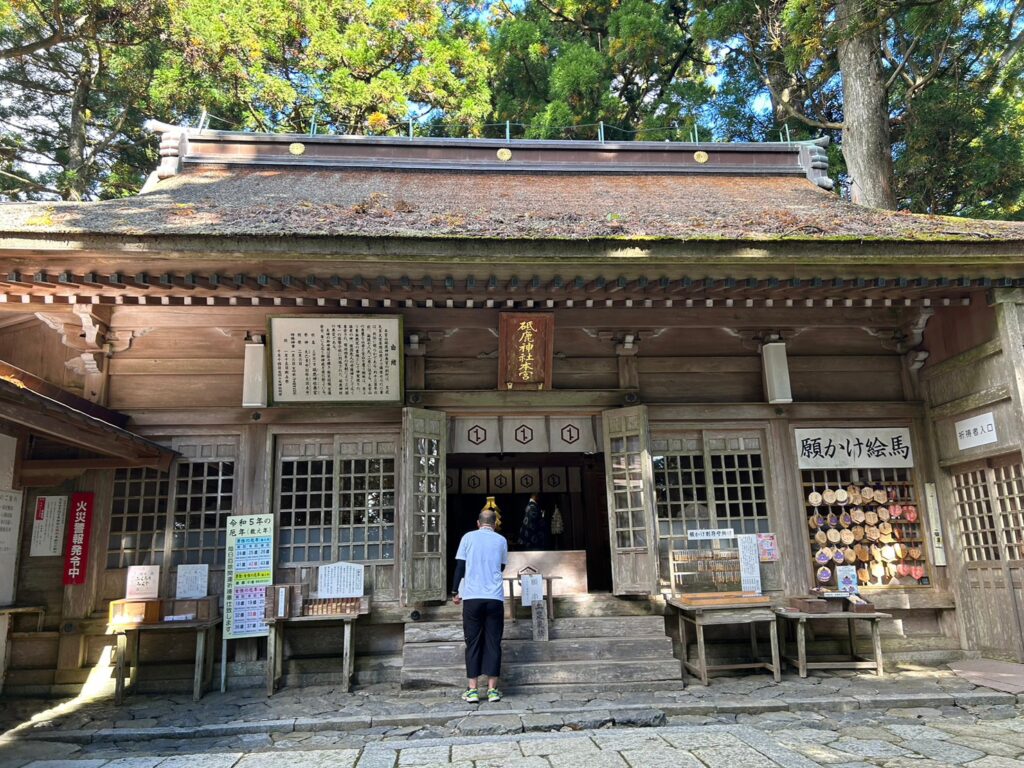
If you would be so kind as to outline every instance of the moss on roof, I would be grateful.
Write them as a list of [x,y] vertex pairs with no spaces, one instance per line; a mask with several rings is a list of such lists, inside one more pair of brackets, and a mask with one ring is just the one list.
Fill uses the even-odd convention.
[[985,242],[1024,241],[1024,223],[965,219],[876,210],[848,203],[799,176],[529,174],[200,166],[163,181],[147,194],[99,203],[0,204],[0,233],[226,236],[283,236],[442,237],[520,239],[580,239],[603,238],[692,240],[856,240]]

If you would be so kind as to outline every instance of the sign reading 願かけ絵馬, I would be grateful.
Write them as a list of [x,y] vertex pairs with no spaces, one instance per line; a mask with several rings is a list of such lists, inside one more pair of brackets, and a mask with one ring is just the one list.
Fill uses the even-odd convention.
[[68,528],[68,543],[65,549],[65,559],[63,579],[64,586],[84,584],[88,565],[88,553],[95,495],[91,492],[78,492],[71,495],[71,522]]
[[501,313],[499,317],[499,367],[498,388],[505,390],[550,390],[552,385],[553,342],[554,334],[554,315],[550,313]]
[[795,429],[795,437],[799,469],[877,468],[911,468],[914,462],[909,428],[812,428],[814,429]]
[[399,316],[333,316],[329,317],[270,317],[270,342],[271,391],[274,403],[399,403],[403,401],[403,357],[402,320]]

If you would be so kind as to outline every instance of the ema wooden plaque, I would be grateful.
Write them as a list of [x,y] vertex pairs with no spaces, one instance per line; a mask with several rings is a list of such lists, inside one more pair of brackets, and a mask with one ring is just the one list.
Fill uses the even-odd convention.
[[549,390],[552,384],[553,339],[554,333],[554,315],[550,313],[501,313],[499,317],[499,369],[498,388],[506,390]]

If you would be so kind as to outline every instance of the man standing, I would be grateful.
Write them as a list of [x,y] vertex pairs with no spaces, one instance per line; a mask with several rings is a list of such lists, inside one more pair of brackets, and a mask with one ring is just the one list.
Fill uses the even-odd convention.
[[503,570],[507,562],[508,547],[504,537],[494,531],[496,516],[493,509],[484,508],[478,515],[477,530],[465,534],[459,543],[453,580],[453,603],[463,605],[463,620],[466,649],[465,657],[468,683],[462,699],[471,703],[479,703],[478,678],[485,673],[488,678],[487,701],[498,702],[502,696],[497,686],[501,662],[501,644],[504,622],[504,603]]

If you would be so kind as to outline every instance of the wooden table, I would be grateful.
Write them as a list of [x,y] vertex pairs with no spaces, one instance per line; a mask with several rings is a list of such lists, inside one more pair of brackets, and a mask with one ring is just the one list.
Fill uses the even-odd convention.
[[[213,662],[213,653],[209,651],[214,647],[216,629],[223,619],[217,618],[205,621],[178,621],[144,624],[108,625],[108,632],[116,635],[115,658],[115,704],[120,705],[123,701],[125,689],[125,679],[130,673],[129,688],[134,688],[140,663],[139,645],[141,632],[152,631],[194,631],[196,636],[196,656],[194,669],[193,700],[199,701],[212,678]],[[132,639],[129,644],[129,633]]]
[[[796,659],[784,653],[784,657],[787,662],[796,667],[801,678],[806,678],[808,669],[874,669],[879,677],[883,677],[884,672],[879,623],[883,619],[890,619],[891,615],[883,613],[861,613],[848,611],[827,613],[807,613],[777,608],[775,612],[779,619],[795,625],[797,648]],[[809,622],[822,621],[843,621],[847,621],[850,651],[849,656],[845,658],[823,657],[808,659],[806,647],[806,630]],[[870,621],[873,659],[856,653],[856,621]]]
[[[666,603],[676,610],[681,647],[681,663],[683,678],[688,670],[702,681],[705,686],[709,685],[709,672],[744,669],[766,669],[772,672],[776,683],[781,680],[781,667],[775,615],[770,605],[736,605],[732,604],[696,605],[670,597]],[[752,662],[712,665],[708,666],[704,633],[705,626],[738,625],[749,624]],[[760,658],[755,627],[760,623],[768,624],[771,649],[771,659]],[[690,662],[686,624],[692,624],[695,628],[697,644],[697,664]]]
[[343,622],[343,684],[345,693],[349,691],[354,664],[354,656],[352,642],[352,625],[357,615],[319,615],[266,620],[269,630],[266,680],[267,696],[273,696],[282,673],[284,657],[284,642],[286,626],[293,625],[336,623]]
[[[556,580],[560,580],[562,576],[543,576],[545,583],[545,599],[547,603],[548,622],[553,622],[555,618],[554,610],[552,582]],[[520,581],[520,575],[512,577],[504,577],[504,581],[508,583],[509,589],[509,617],[512,623],[517,623],[515,608],[515,583]]]

